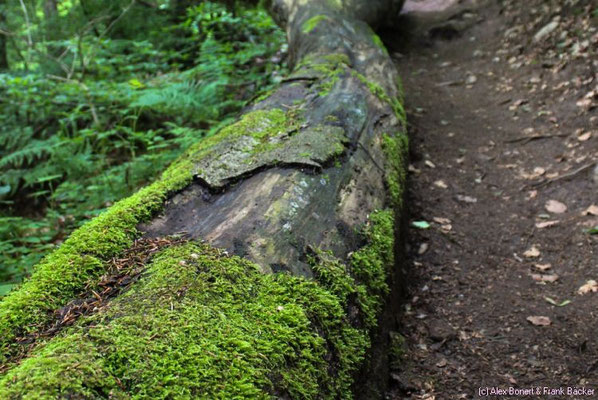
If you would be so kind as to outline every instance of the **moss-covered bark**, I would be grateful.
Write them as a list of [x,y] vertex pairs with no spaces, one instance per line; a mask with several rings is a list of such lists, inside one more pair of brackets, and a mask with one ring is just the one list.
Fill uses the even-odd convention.
[[[190,243],[169,248],[158,255],[148,267],[144,277],[130,290],[97,314],[82,320],[76,326],[38,349],[18,366],[10,370],[0,381],[0,399],[22,398],[43,399],[62,398],[144,398],[267,399],[277,395],[300,399],[331,398],[350,398],[352,374],[359,368],[369,344],[369,331],[374,325],[385,294],[388,290],[385,279],[393,264],[392,212],[381,212],[372,216],[372,224],[367,230],[368,245],[356,252],[348,267],[334,258],[312,258],[319,278],[311,280],[286,274],[262,274],[256,265],[242,258],[225,256],[223,252],[205,245]],[[346,311],[353,296],[364,320],[358,327],[352,325]],[[347,270],[354,270],[355,279]]]
[[[277,90],[247,109],[237,122],[194,145],[153,184],[119,203],[75,232],[60,248],[42,261],[29,281],[0,301],[0,398],[351,398],[353,377],[362,366],[387,295],[397,271],[395,238],[397,218],[402,214],[407,144],[401,96],[396,73],[385,49],[368,24],[382,22],[402,1],[320,0],[279,0],[270,2],[272,12],[287,31],[295,69]],[[137,283],[94,315],[82,317],[75,325],[51,337],[38,337],[59,309],[95,285],[106,270],[108,261],[128,248],[140,235],[168,235],[187,230],[190,242],[167,249],[154,259]]]

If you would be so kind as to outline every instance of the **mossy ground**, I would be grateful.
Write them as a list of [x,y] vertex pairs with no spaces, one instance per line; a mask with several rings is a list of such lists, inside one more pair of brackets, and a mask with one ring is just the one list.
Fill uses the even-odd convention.
[[[364,231],[369,244],[353,254],[348,267],[334,259],[313,260],[318,279],[311,280],[286,274],[264,275],[255,264],[241,258],[224,256],[223,252],[205,245],[189,243],[172,247],[157,255],[140,281],[128,292],[120,297],[99,313],[81,320],[78,325],[56,337],[6,374],[0,381],[0,398],[11,399],[19,398],[46,399],[61,397],[78,398],[144,398],[267,399],[286,394],[293,398],[351,398],[352,375],[358,370],[369,346],[369,336],[387,289],[385,279],[393,265],[393,211],[380,211],[371,216],[371,225]],[[364,322],[357,324],[348,317],[349,298],[356,294]]]

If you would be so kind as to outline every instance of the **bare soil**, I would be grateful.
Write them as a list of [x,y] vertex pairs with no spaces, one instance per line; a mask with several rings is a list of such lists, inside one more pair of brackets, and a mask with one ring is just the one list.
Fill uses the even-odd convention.
[[[598,77],[596,1],[516,1],[502,0],[466,11],[473,24],[445,25],[425,40],[420,36],[405,41],[406,32],[385,37],[403,78],[412,146],[409,202],[412,221],[429,222],[429,229],[410,227],[409,255],[411,291],[401,320],[401,332],[407,345],[398,370],[391,371],[389,399],[465,399],[485,397],[479,388],[534,389],[534,395],[490,395],[486,398],[598,399],[598,291],[592,280],[598,281],[598,235],[589,234],[589,229],[598,226],[597,166],[598,156]],[[548,395],[543,388],[586,388],[586,394]],[[538,33],[553,21],[554,30],[542,36]]]

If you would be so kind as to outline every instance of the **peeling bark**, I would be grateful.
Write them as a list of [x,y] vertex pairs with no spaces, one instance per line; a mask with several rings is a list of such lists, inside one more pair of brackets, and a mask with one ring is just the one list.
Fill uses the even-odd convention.
[[[270,4],[277,20],[286,27],[291,45],[290,51],[299,64],[288,79],[269,97],[245,111],[281,109],[291,110],[297,120],[291,137],[282,128],[269,143],[285,143],[273,153],[266,150],[256,155],[252,154],[256,141],[245,135],[220,142],[215,152],[196,163],[196,183],[170,201],[163,216],[142,227],[148,236],[155,237],[183,231],[256,262],[267,272],[286,270],[296,274],[312,276],[304,260],[304,245],[316,245],[333,253],[343,259],[355,248],[354,230],[365,223],[369,213],[384,206],[386,195],[384,184],[385,166],[381,143],[382,134],[402,132],[402,122],[387,103],[379,99],[363,82],[363,77],[382,88],[392,98],[399,97],[396,71],[384,49],[377,45],[371,28],[348,13],[329,7],[327,1],[306,3],[286,1]],[[381,10],[390,8],[389,2],[369,2],[365,16],[369,21],[380,21]],[[306,30],[307,21],[324,14],[310,31]],[[335,144],[343,146],[336,156],[331,150]],[[350,4],[346,10],[362,10],[357,4]]]

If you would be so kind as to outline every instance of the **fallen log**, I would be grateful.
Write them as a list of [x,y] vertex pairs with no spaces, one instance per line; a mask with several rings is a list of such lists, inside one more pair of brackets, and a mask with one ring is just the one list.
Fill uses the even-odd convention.
[[[155,182],[83,226],[38,265],[32,277],[0,302],[0,398],[294,398],[353,398],[356,376],[365,364],[390,292],[396,294],[403,281],[399,256],[407,141],[398,77],[388,54],[371,27],[382,24],[399,10],[402,1],[384,0],[275,0],[267,3],[272,15],[287,32],[292,72],[273,93],[247,108],[237,122],[193,146]],[[371,356],[370,363],[383,363]]]

